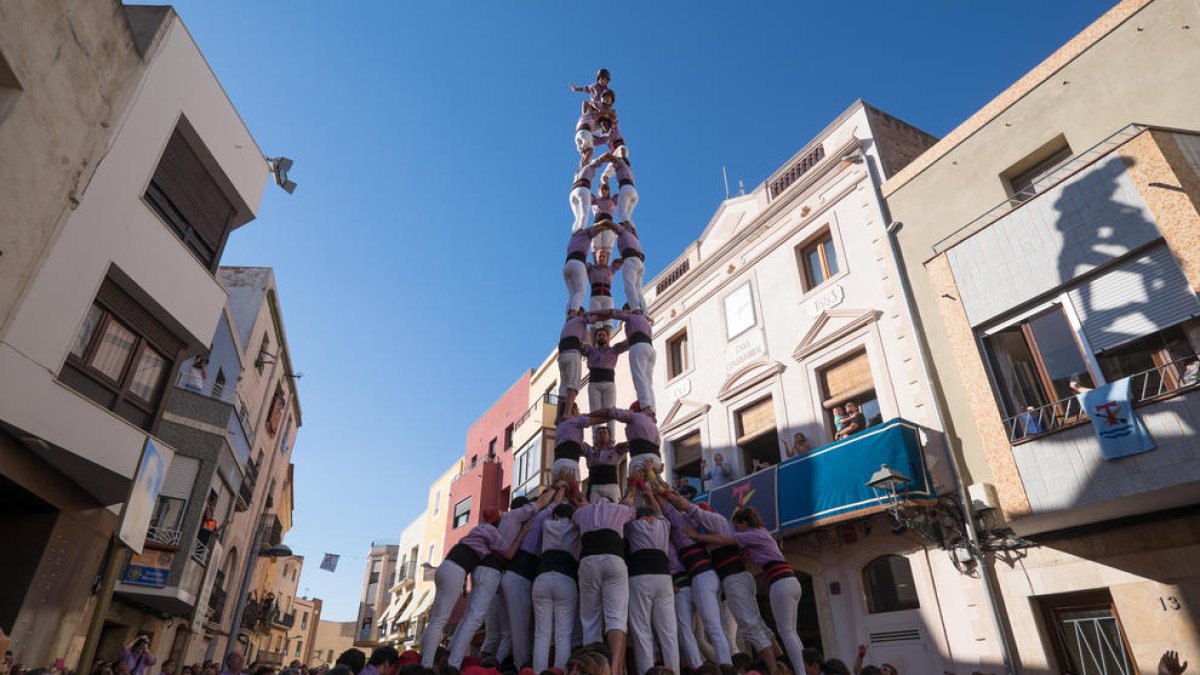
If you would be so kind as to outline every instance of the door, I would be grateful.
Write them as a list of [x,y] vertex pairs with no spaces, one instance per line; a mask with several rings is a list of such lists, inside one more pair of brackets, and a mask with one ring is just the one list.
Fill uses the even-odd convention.
[[1136,675],[1137,671],[1120,619],[1107,588],[1090,591],[1044,596],[1039,599],[1048,635],[1060,673],[1070,673],[1090,675]]

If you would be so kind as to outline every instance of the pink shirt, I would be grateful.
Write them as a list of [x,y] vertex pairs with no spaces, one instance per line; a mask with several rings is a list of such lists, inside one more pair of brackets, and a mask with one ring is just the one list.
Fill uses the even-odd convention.
[[599,231],[594,226],[582,228],[572,233],[568,244],[567,251],[568,257],[574,253],[581,253],[586,255],[591,245],[592,240]]
[[579,508],[573,515],[573,521],[578,527],[581,535],[588,532],[603,529],[611,529],[619,533],[623,532],[625,524],[632,520],[635,516],[636,512],[634,508],[625,504],[603,501],[595,503],[589,503]]
[[581,343],[585,340],[588,321],[588,317],[586,315],[569,318],[565,321],[560,336],[560,340],[571,337],[577,338]]
[[611,287],[614,275],[614,271],[611,265],[602,267],[591,263],[588,263],[587,268],[589,283],[594,284],[598,283],[607,285]]
[[628,161],[618,157],[614,159],[612,163],[619,183],[621,185],[634,183],[634,176]]
[[469,531],[459,543],[466,545],[481,557],[485,557],[490,553],[505,550],[503,537],[499,530],[494,526],[485,523],[476,526]]
[[751,528],[745,531],[733,531],[732,536],[742,550],[746,552],[751,562],[760,568],[764,568],[769,563],[786,561],[776,541],[765,528]]
[[[688,514],[695,523],[711,534],[728,537],[733,536],[734,531],[731,523],[723,516],[717,513],[703,510],[694,505],[689,510]],[[710,549],[718,546],[710,545]]]
[[511,547],[525,522],[529,520],[537,514],[538,510],[536,504],[530,503],[516,509],[511,510],[502,515],[500,522],[497,528],[501,535],[503,540],[502,550],[506,550]]
[[626,436],[630,441],[637,440],[645,440],[659,446],[661,440],[657,426],[654,420],[648,415],[619,408],[609,408],[604,411],[610,418],[623,422],[625,426]]
[[627,312],[622,310],[616,310],[611,313],[613,317],[626,323],[625,331],[626,335],[630,337],[638,333],[642,333],[648,338],[652,339],[653,335],[651,324],[645,316],[631,312]]
[[616,367],[618,360],[618,356],[628,350],[629,346],[627,342],[623,341],[605,348],[600,348],[588,345],[583,348],[582,353],[588,364],[589,368],[594,369],[604,369],[611,370]]
[[594,213],[602,213],[607,214],[611,217],[615,210],[616,200],[612,196],[604,197],[597,195],[593,195],[592,205]]
[[579,444],[582,450],[584,435],[584,430],[588,425],[589,417],[585,415],[581,415],[576,417],[564,418],[557,424],[555,434],[555,441],[557,446],[569,441],[573,441]]
[[671,527],[666,519],[659,517],[650,522],[644,518],[636,518],[625,526],[625,536],[630,552],[645,549],[653,549],[665,552],[669,549],[669,534]]
[[529,529],[526,534],[522,539],[519,549],[535,555],[539,555],[541,551],[543,536],[543,526],[545,522],[550,516],[553,510],[553,506],[548,506],[538,511],[533,518]]
[[632,229],[622,225],[617,229],[617,248],[624,256],[626,251],[634,251],[644,254],[639,238]]
[[620,446],[611,446],[601,450],[597,450],[591,446],[587,446],[585,452],[588,467],[597,466],[614,466],[619,465],[621,459],[627,452],[627,446],[624,445]]
[[696,540],[688,536],[684,532],[685,528],[693,528],[694,524],[688,515],[680,512],[672,507],[668,506],[665,511],[665,516],[671,525],[670,539],[673,546],[677,549],[681,549],[696,544]]

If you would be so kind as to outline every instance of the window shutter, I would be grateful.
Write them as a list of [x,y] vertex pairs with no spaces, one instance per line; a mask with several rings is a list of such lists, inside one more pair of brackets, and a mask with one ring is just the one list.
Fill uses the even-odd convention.
[[768,397],[737,413],[738,414],[740,435],[737,441],[740,444],[750,439],[775,430],[775,422],[772,399]]
[[866,351],[862,351],[824,370],[822,377],[827,397],[822,405],[827,409],[868,392],[874,390],[874,384]]
[[234,208],[204,166],[200,158],[177,129],[172,135],[155,172],[153,180],[197,234],[213,251],[217,250],[234,212]]
[[178,338],[160,322],[145,308],[110,279],[105,279],[97,296],[98,301],[123,322],[127,323],[134,331],[145,338],[171,361],[183,346],[183,341]]
[[1162,245],[1137,258],[1120,263],[1108,271],[1068,292],[1091,348],[1098,352],[1110,349],[1169,327],[1200,314],[1200,303],[1167,246]]
[[470,511],[472,503],[472,497],[467,497],[467,498],[455,505],[454,515],[456,518]]
[[172,459],[170,466],[164,479],[160,491],[160,496],[186,500],[190,498],[194,481],[198,472],[200,461],[194,458],[183,456],[177,453]]
[[674,454],[674,464],[676,467],[685,465],[700,460],[702,451],[701,439],[699,431],[671,443]]

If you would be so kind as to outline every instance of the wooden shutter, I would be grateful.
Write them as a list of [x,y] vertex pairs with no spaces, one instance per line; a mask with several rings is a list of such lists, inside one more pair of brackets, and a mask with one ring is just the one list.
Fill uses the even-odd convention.
[[700,460],[702,448],[700,433],[696,432],[681,439],[670,442],[674,453],[674,466],[677,467],[683,466]]
[[772,399],[768,397],[742,410],[738,414],[740,436],[737,441],[739,444],[756,437],[776,430]]
[[183,341],[178,338],[139,303],[110,279],[104,279],[96,300],[115,316],[147,340],[169,360],[173,360],[176,355],[183,346]]
[[152,182],[159,188],[199,238],[214,252],[218,251],[234,212],[233,206],[207,170],[199,156],[184,137],[178,128],[172,135],[156,169]]
[[822,374],[823,385],[827,397],[823,403],[824,407],[828,409],[853,398],[874,390],[874,384],[866,352],[862,351],[824,370]]

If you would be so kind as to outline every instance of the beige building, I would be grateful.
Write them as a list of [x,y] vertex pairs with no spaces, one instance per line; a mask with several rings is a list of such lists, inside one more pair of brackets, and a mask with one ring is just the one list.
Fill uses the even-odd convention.
[[416,576],[422,571],[419,565],[421,543],[429,511],[422,511],[401,533],[399,539],[399,559],[388,591],[389,598],[387,607],[377,620],[380,640],[401,649],[415,640],[408,630],[418,597],[416,591]]
[[320,664],[314,662],[316,640],[323,604],[322,600],[318,598],[299,597],[294,599],[294,613],[295,619],[293,628],[288,632],[288,639],[285,643],[285,657],[283,661],[289,664],[293,661],[298,661],[306,667],[312,667]]
[[0,213],[0,246],[6,261],[0,273],[0,477],[6,502],[0,520],[19,546],[5,560],[8,593],[0,594],[0,622],[22,662],[47,664],[62,656],[73,667],[90,646],[107,655],[141,629],[152,634],[154,652],[162,659],[180,646],[185,622],[163,622],[160,611],[134,610],[106,588],[93,594],[96,577],[153,582],[174,614],[194,607],[205,571],[182,541],[158,542],[152,521],[160,514],[155,489],[167,485],[182,491],[174,443],[162,437],[172,385],[190,356],[207,351],[227,298],[216,272],[220,253],[233,230],[253,219],[269,174],[267,162],[180,20],[169,7],[125,7],[116,2],[66,3],[6,3],[0,12]]
[[450,487],[455,477],[461,473],[463,462],[457,458],[430,486],[417,564],[414,574],[413,600],[400,615],[401,625],[399,629],[406,639],[400,641],[403,645],[412,646],[418,644],[435,597],[434,572],[443,559],[445,535],[452,514],[449,508]]
[[399,544],[382,541],[376,541],[371,544],[365,567],[363,583],[358,613],[355,645],[366,648],[378,646],[384,642],[384,637],[380,631],[380,618],[384,616],[391,599],[390,589],[393,585],[399,558]]
[[306,665],[313,667],[323,665],[332,666],[339,655],[346,650],[354,647],[357,623],[355,621],[337,622],[321,620],[317,625],[311,656]]
[[[980,512],[986,558],[1005,611],[1013,669],[1023,673],[1152,672],[1163,650],[1177,650],[1189,659],[1200,652],[1200,565],[1198,430],[1200,418],[1196,352],[1200,345],[1200,215],[1200,6],[1189,0],[1130,0],[1121,2],[959,126],[883,186],[946,409],[947,426]],[[1106,458],[1098,435],[1075,393],[1128,381],[1132,406],[1149,432],[1155,448],[1138,455]],[[984,658],[998,668],[1003,655],[990,644]],[[1104,421],[1124,430],[1128,417]]]

